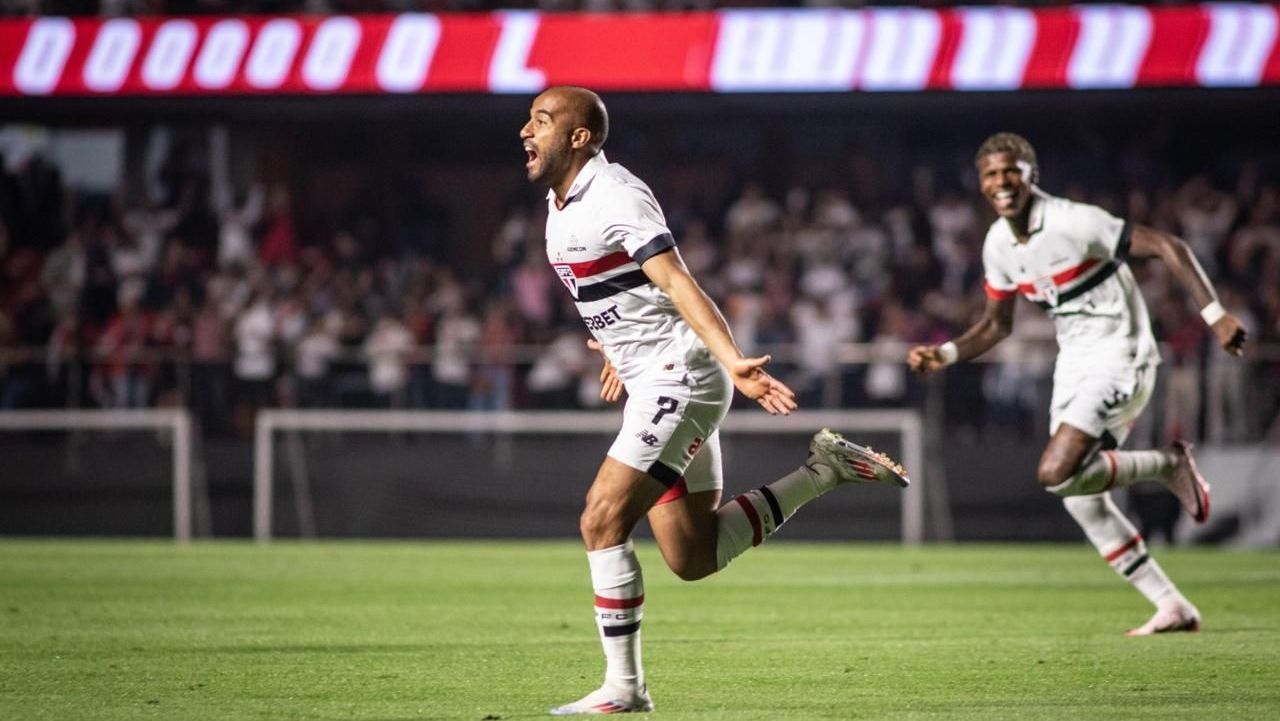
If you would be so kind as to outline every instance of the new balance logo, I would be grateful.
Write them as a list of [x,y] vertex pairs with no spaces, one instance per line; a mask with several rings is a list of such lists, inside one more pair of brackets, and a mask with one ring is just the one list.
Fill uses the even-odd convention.
[[856,475],[865,480],[872,481],[876,480],[874,469],[869,463],[858,459],[847,459],[847,463],[854,471]]
[[657,436],[646,430],[643,430],[636,434],[636,436],[640,441],[651,447],[658,445],[659,439]]

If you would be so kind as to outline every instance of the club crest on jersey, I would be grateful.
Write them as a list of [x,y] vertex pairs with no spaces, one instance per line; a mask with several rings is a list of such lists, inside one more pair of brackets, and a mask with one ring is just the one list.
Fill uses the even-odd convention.
[[1042,299],[1051,306],[1056,307],[1058,304],[1058,289],[1052,278],[1046,277],[1034,280],[1034,286],[1037,292]]
[[553,266],[557,275],[575,298],[578,298],[578,287],[576,281],[576,277],[573,272],[572,268],[569,264],[553,263]]

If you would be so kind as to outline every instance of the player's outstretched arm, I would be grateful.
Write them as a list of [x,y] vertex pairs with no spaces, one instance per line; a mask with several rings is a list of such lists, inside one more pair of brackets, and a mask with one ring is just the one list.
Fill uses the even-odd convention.
[[707,346],[715,358],[728,370],[736,388],[747,397],[756,400],[768,413],[785,415],[796,409],[795,394],[789,387],[767,373],[763,368],[771,361],[769,356],[745,358],[733,339],[727,323],[720,311],[692,277],[677,250],[673,248],[647,259],[641,267],[648,278],[671,297],[682,317]]
[[997,344],[1012,332],[1015,297],[998,299],[988,297],[982,318],[954,340],[940,345],[920,345],[910,349],[907,360],[910,369],[919,373],[930,373],[940,370],[950,364],[979,356]]
[[599,353],[603,359],[603,365],[599,378],[601,383],[600,398],[608,402],[617,402],[620,398],[625,387],[608,357],[604,355],[602,344],[593,338],[587,341],[587,347]]
[[1213,332],[1220,346],[1227,352],[1236,356],[1242,355],[1247,336],[1247,332],[1239,320],[1223,308],[1209,279],[1187,244],[1180,238],[1146,226],[1135,225],[1130,240],[1130,254],[1137,257],[1160,257],[1180,283],[1192,296],[1200,310],[1202,316]]

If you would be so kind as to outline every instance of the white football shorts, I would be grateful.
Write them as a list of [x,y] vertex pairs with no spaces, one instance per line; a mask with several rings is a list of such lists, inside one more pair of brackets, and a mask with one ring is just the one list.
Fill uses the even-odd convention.
[[670,489],[683,477],[689,493],[723,489],[723,475],[718,434],[718,429],[730,407],[734,389],[728,374],[718,362],[713,362],[691,370],[680,363],[663,362],[655,371],[626,384],[627,397],[622,428],[608,452],[609,456],[628,466],[647,473]]
[[1053,391],[1050,414],[1050,434],[1054,433],[1060,424],[1066,423],[1096,438],[1109,434],[1114,438],[1117,447],[1122,446],[1136,420],[1148,403],[1155,384],[1156,366],[1152,365],[1111,367],[1075,367],[1055,369]]

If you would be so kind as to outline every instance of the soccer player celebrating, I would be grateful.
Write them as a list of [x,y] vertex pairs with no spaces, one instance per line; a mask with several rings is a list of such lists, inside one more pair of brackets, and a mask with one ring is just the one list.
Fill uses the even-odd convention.
[[907,361],[912,369],[925,374],[980,355],[1011,334],[1017,293],[1045,309],[1054,320],[1059,347],[1051,406],[1051,437],[1037,468],[1040,486],[1062,497],[1065,506],[1106,561],[1157,607],[1152,619],[1127,633],[1132,636],[1200,629],[1200,612],[1182,595],[1147,550],[1139,534],[1111,500],[1108,492],[1148,478],[1165,484],[1196,522],[1203,523],[1209,515],[1209,487],[1196,468],[1189,443],[1176,442],[1166,450],[1119,451],[1132,425],[1149,400],[1160,360],[1144,302],[1125,258],[1158,256],[1194,299],[1224,351],[1239,356],[1247,336],[1239,320],[1224,310],[1198,262],[1181,239],[1150,228],[1121,221],[1099,208],[1048,195],[1036,186],[1038,169],[1035,151],[1027,140],[1010,132],[989,137],[975,154],[981,191],[999,216],[987,233],[983,250],[987,300],[982,318],[952,342],[911,348]]
[[601,150],[608,136],[608,115],[598,95],[583,88],[556,87],[539,94],[521,131],[529,180],[548,187],[547,256],[607,360],[603,396],[616,399],[624,384],[628,392],[621,429],[590,486],[580,524],[594,588],[596,621],[607,664],[603,686],[577,701],[551,710],[556,715],[652,711],[641,660],[640,629],[644,599],[642,574],[629,536],[646,514],[665,562],[681,579],[694,580],[712,574],[777,530],[800,506],[842,483],[879,482],[905,487],[908,480],[894,463],[825,429],[814,436],[806,463],[782,478],[719,506],[723,480],[717,429],[729,409],[734,387],[772,414],[787,414],[796,408],[793,391],[765,371],[769,356],[745,358],[732,338],[722,314],[686,269],[651,189],[620,165],[609,163]]

